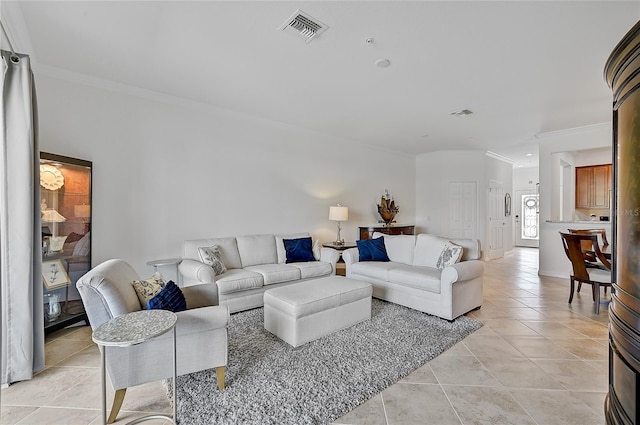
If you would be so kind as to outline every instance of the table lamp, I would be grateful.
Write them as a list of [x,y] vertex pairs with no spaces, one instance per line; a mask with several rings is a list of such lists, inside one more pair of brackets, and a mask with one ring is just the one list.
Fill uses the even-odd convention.
[[333,244],[340,245],[344,244],[344,240],[342,240],[340,234],[341,230],[341,226],[340,221],[348,221],[348,207],[342,206],[339,204],[336,206],[330,206],[329,216],[329,220],[336,221],[337,223],[337,239]]

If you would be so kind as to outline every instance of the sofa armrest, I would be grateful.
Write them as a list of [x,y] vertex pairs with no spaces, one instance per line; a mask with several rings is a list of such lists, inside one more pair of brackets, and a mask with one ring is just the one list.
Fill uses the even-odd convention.
[[177,313],[179,320],[176,329],[179,335],[215,329],[227,328],[229,321],[229,313],[228,306],[225,305],[221,306],[211,306],[186,310]]
[[324,247],[322,247],[320,253],[320,261],[331,263],[335,270],[335,265],[340,257],[340,252],[332,248]]
[[218,306],[218,293],[217,286],[214,282],[213,284],[198,284],[189,286],[185,286],[181,288],[186,300],[188,309],[192,309],[210,306]]
[[350,248],[342,251],[342,258],[345,264],[345,277],[351,277],[351,266],[359,261],[359,252],[357,248]]
[[446,267],[442,270],[441,279],[442,284],[451,284],[460,281],[465,281],[473,279],[482,275],[484,271],[484,262],[479,260],[467,260],[469,261],[460,262],[450,266]]
[[183,259],[179,265],[179,272],[185,277],[192,280],[195,280],[203,284],[210,284],[215,283],[215,274],[212,267],[198,261],[187,259]]

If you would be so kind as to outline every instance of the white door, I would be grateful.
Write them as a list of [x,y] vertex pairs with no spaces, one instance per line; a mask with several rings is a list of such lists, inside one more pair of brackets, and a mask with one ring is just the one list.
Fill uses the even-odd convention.
[[448,236],[454,238],[477,239],[477,182],[449,182],[449,229]]
[[505,208],[504,189],[502,183],[497,181],[489,181],[489,198],[488,202],[489,210],[489,249],[488,255],[489,259],[501,258],[504,254],[504,227],[506,223],[504,212]]
[[539,223],[538,196],[534,190],[532,191],[516,191],[515,208],[515,246],[535,247],[539,247]]

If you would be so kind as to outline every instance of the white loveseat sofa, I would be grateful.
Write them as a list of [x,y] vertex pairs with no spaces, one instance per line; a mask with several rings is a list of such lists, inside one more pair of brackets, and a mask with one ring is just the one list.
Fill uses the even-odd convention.
[[[367,261],[359,262],[359,249],[353,248],[343,251],[342,256],[346,265],[346,277],[368,282],[373,285],[373,297],[399,304],[452,321],[457,317],[481,306],[483,299],[483,282],[484,262],[480,260],[481,256],[480,244],[478,240],[444,238],[428,234],[391,236],[374,233],[373,237],[383,237],[389,262]],[[463,247],[461,261],[441,270],[437,268],[437,262],[447,241]]]
[[[183,286],[198,284],[212,284],[217,286],[219,304],[228,306],[231,313],[263,306],[263,293],[268,289],[335,274],[336,263],[340,256],[339,252],[330,248],[314,248],[315,261],[286,263],[286,254],[283,239],[293,239],[309,237],[308,232],[284,235],[252,235],[232,237],[186,240],[183,244],[183,259],[179,266]],[[202,262],[198,248],[209,247],[218,245],[227,271],[216,276],[212,267]]]

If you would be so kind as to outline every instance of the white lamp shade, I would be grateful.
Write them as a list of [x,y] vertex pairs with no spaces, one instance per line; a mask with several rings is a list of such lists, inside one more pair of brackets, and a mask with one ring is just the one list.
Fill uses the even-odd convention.
[[329,220],[336,221],[347,221],[348,219],[348,207],[346,207],[338,205],[339,206],[330,206],[329,216]]
[[90,217],[91,213],[90,208],[91,210],[91,205],[86,205],[82,204],[84,205],[75,205],[74,208],[74,216],[77,217],[82,218],[86,218]]
[[59,213],[54,209],[47,209],[42,212],[42,216],[41,221],[44,222],[58,223],[66,221],[66,218]]

